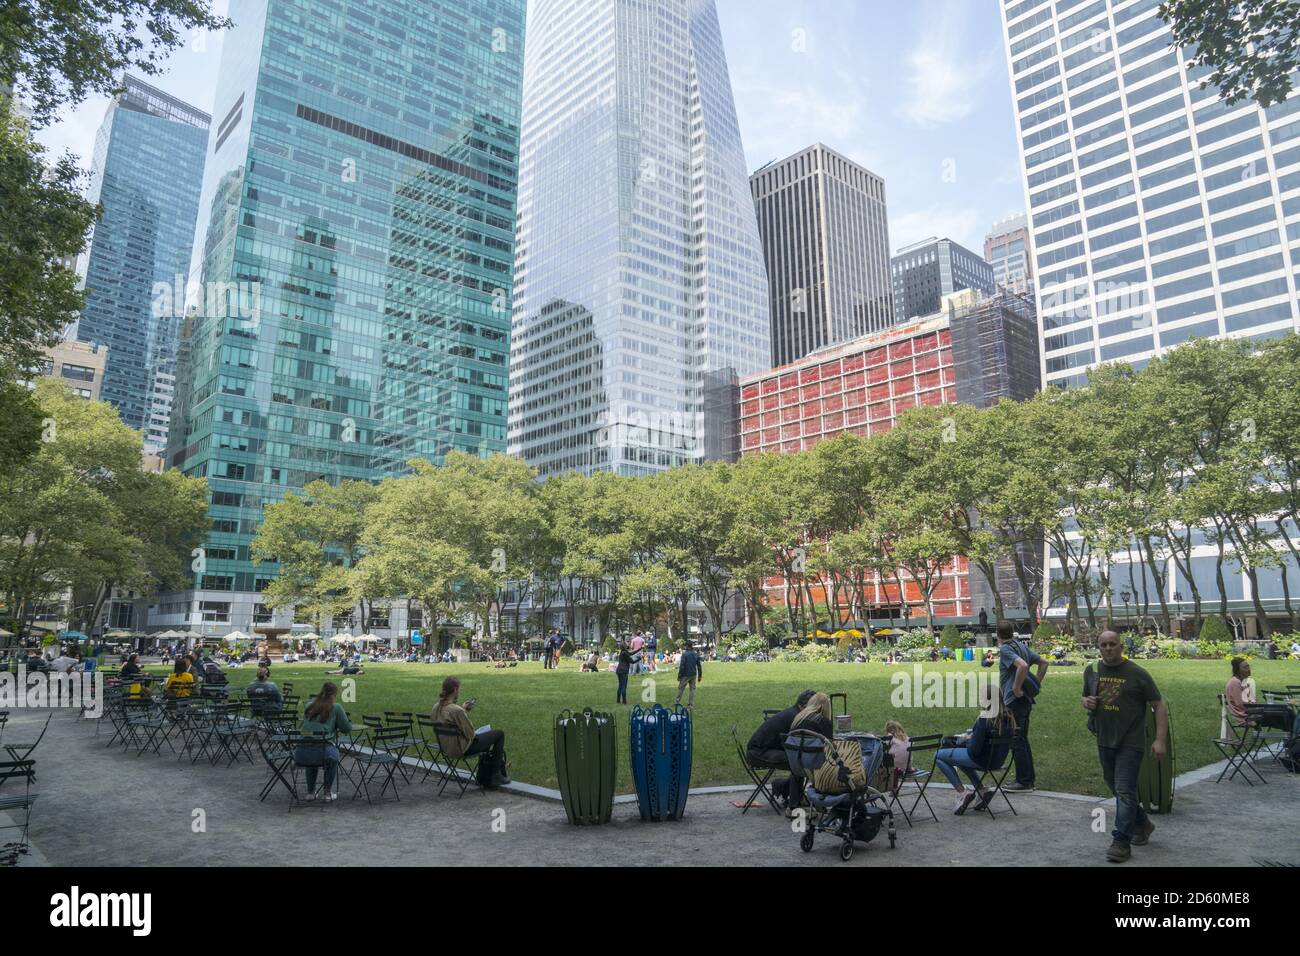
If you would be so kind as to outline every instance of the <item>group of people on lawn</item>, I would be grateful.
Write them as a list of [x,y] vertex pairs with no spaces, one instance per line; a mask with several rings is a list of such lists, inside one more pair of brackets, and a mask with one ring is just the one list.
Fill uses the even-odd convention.
[[[1108,630],[1099,637],[1100,658],[1094,674],[1090,666],[1081,703],[1088,716],[1088,727],[1096,735],[1099,762],[1105,782],[1117,800],[1116,820],[1106,858],[1116,863],[1129,859],[1132,845],[1146,845],[1155,827],[1137,799],[1137,774],[1149,747],[1153,760],[1165,760],[1168,725],[1167,708],[1153,679],[1144,669],[1124,657],[1119,634]],[[1035,789],[1035,774],[1029,731],[1033,706],[1049,664],[1014,634],[1010,625],[1004,622],[997,627],[999,690],[982,703],[981,714],[969,730],[950,739],[935,754],[935,768],[951,783],[956,795],[954,814],[986,809],[994,793],[982,783],[985,772],[1001,768],[1009,754],[1014,762],[1014,781],[1002,787],[1005,791],[1025,793]],[[829,696],[806,689],[794,705],[767,718],[749,740],[746,757],[752,767],[788,767],[782,742],[793,730],[810,730],[829,739],[833,734]],[[884,729],[894,767],[895,788],[910,770],[909,739],[900,721],[889,720]],[[794,775],[778,783],[773,790],[784,797],[788,811],[798,807],[803,797],[803,781]],[[1146,739],[1146,713],[1155,711],[1156,725],[1154,740]],[[972,786],[967,790],[960,775],[964,773]]]

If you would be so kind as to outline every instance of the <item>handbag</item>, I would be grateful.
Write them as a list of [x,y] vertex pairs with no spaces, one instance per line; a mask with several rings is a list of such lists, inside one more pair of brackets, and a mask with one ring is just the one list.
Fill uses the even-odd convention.
[[[810,782],[817,791],[823,794],[839,794],[849,792],[851,783],[854,789],[862,789],[866,784],[866,774],[863,762],[861,746],[855,739],[831,740],[827,749],[827,758],[821,767],[811,773]],[[841,779],[840,767],[841,763],[847,771],[848,780]]]

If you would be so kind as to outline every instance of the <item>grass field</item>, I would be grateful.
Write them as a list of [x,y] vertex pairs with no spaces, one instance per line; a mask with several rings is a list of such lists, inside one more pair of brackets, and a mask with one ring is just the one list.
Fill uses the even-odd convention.
[[[479,699],[470,720],[504,730],[514,779],[556,787],[552,740],[553,719],[560,710],[590,708],[615,712],[618,723],[619,792],[632,790],[627,754],[627,706],[615,705],[616,677],[609,673],[580,673],[576,662],[565,661],[555,671],[544,671],[538,662],[496,670],[485,664],[370,664],[356,681],[355,700],[343,702],[351,717],[388,711],[430,712],[444,675],[456,674],[463,682],[461,697]],[[899,719],[911,735],[965,730],[974,722],[977,708],[891,707],[891,676],[900,672],[913,673],[913,665],[780,663],[708,664],[696,699],[693,785],[702,786],[745,782],[729,731],[736,724],[743,743],[761,720],[762,709],[789,706],[801,690],[846,691],[855,729],[881,732],[887,718]],[[1080,703],[1082,667],[1052,668],[1034,711],[1030,729],[1039,789],[1104,795],[1095,750]],[[1170,705],[1178,773],[1221,759],[1210,741],[1219,731],[1218,698],[1230,673],[1226,661],[1144,661]],[[290,680],[304,701],[326,679],[323,664],[274,664],[271,678],[281,684]],[[1300,661],[1253,661],[1255,676],[1262,690],[1300,684]],[[650,675],[633,676],[629,683],[629,700],[635,703],[650,691],[668,707],[676,694],[675,671],[661,672],[653,686],[641,686]],[[925,672],[980,671],[977,665],[953,663],[924,665]],[[254,679],[254,667],[227,670],[232,686],[240,687]]]

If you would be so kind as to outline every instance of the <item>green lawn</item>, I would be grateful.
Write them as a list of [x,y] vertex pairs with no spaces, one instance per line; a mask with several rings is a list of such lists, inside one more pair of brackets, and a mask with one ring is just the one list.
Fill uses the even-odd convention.
[[[619,725],[619,791],[631,790],[631,776],[626,757],[626,707],[613,705],[617,681],[613,673],[581,674],[575,662],[565,661],[557,671],[544,671],[538,662],[504,670],[481,664],[368,664],[364,675],[356,678],[355,701],[343,703],[352,718],[387,710],[429,712],[444,676],[453,673],[463,679],[462,698],[478,698],[471,720],[504,730],[515,779],[556,787],[552,742],[552,720],[561,710],[588,707],[615,711]],[[897,671],[911,674],[913,665],[777,663],[708,664],[696,697],[693,783],[698,786],[740,783],[745,779],[730,738],[730,727],[737,724],[743,743],[760,721],[763,708],[789,706],[803,688],[847,692],[855,729],[881,732],[886,718],[899,719],[911,735],[966,730],[976,717],[976,708],[891,708],[891,678]],[[1031,735],[1040,789],[1091,794],[1104,793],[1093,744],[1080,703],[1082,667],[1052,668],[1033,714]],[[1226,661],[1143,661],[1170,703],[1179,773],[1220,760],[1210,741],[1219,731],[1218,698],[1230,673]],[[271,679],[290,682],[304,699],[325,680],[323,664],[275,664]],[[1255,676],[1262,690],[1300,683],[1300,661],[1253,661]],[[663,673],[654,689],[660,702],[671,706],[676,690],[674,671]],[[254,667],[227,670],[233,686],[243,686],[254,678]],[[925,672],[980,671],[976,665],[925,664]],[[642,698],[641,676],[630,679],[629,699],[635,702]]]

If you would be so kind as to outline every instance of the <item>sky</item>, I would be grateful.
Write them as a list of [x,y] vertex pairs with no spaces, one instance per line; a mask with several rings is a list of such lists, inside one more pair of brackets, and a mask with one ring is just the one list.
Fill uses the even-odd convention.
[[[995,220],[1023,211],[1025,203],[997,0],[716,0],[749,171],[820,141],[885,178],[892,250],[932,236],[951,238],[982,255],[983,240]],[[173,53],[162,75],[144,79],[210,113],[221,52],[221,34],[191,36],[184,48]],[[40,132],[37,137],[56,154],[69,149],[88,167],[97,131],[108,103],[105,97],[92,97]],[[215,0],[218,13],[226,13],[227,0]]]

